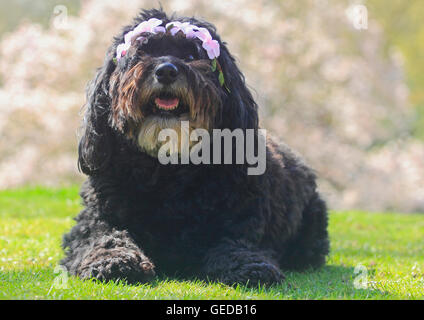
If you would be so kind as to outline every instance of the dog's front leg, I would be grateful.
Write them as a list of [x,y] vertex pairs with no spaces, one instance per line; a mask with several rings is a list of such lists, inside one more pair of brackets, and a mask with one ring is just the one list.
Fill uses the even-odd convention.
[[226,239],[214,248],[208,251],[205,257],[203,269],[204,274],[207,278],[220,281],[229,285],[239,284],[251,286],[276,284],[282,282],[285,278],[279,267],[277,262],[272,257],[272,252],[264,251],[259,249],[245,241],[241,240],[237,241]]
[[116,231],[111,236],[103,236],[99,241],[95,243],[92,249],[88,251],[86,256],[82,260],[78,270],[79,275],[83,278],[96,278],[104,281],[120,279],[124,279],[131,283],[150,281],[155,275],[153,263],[147,258],[141,250],[134,245],[125,233]]
[[86,224],[77,224],[64,239],[64,246],[68,248],[66,257],[61,262],[71,274],[76,275],[84,279],[95,278],[104,281],[124,279],[131,283],[144,282],[150,281],[155,276],[154,265],[150,260],[135,243],[127,232],[110,229],[104,226],[91,227],[88,232]]

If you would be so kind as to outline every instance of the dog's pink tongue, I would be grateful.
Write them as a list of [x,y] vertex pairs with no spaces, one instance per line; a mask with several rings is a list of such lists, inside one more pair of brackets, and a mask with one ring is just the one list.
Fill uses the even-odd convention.
[[160,108],[166,110],[171,110],[176,108],[179,102],[179,98],[167,99],[156,98],[155,101],[156,105]]

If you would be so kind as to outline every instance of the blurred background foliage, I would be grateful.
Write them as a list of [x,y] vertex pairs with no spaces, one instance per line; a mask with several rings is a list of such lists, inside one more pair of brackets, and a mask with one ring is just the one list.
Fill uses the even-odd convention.
[[[261,108],[263,126],[303,154],[320,175],[320,187],[333,209],[359,208],[369,210],[424,211],[424,41],[424,2],[420,0],[369,0],[365,1],[337,0],[234,0],[225,2],[200,0],[161,0],[166,11],[203,17],[214,23],[236,57]],[[84,101],[84,87],[102,61],[111,39],[136,13],[139,8],[158,7],[158,1],[136,0],[13,0],[0,2],[0,189],[32,184],[52,185],[78,183],[83,179],[76,170],[77,128],[80,120],[79,111]],[[346,12],[350,5],[363,3],[368,8],[369,26],[368,30],[355,30]],[[65,6],[69,17],[66,30],[58,30],[53,25],[56,15],[54,8],[58,5]]]
[[[369,8],[369,17],[376,20],[382,25],[387,39],[386,50],[389,51],[394,47],[401,51],[405,59],[405,65],[407,76],[408,85],[411,91],[410,96],[410,100],[412,104],[418,111],[418,116],[415,122],[413,129],[416,136],[424,140],[424,20],[424,4],[422,0],[392,0],[389,2],[386,0],[367,0],[363,2]],[[0,38],[5,32],[12,31],[20,24],[25,21],[30,21],[39,23],[46,27],[51,23],[53,8],[57,5],[66,5],[69,14],[74,15],[78,14],[82,0],[11,0],[11,1],[0,1]]]
[[387,47],[388,51],[392,47],[398,48],[404,57],[408,85],[410,89],[410,100],[412,104],[418,111],[419,116],[416,120],[414,128],[415,134],[424,140],[424,17],[424,2],[421,0],[393,0],[389,1],[383,0],[369,0],[365,2],[369,8],[371,18],[375,17],[381,24],[384,30],[388,40]]
[[81,0],[13,0],[9,1],[0,1],[0,36],[6,32],[12,31],[23,22],[27,21],[39,23],[46,27],[50,24],[52,17],[53,10],[56,5],[65,5],[68,9],[68,13],[75,15],[77,14],[81,4]]

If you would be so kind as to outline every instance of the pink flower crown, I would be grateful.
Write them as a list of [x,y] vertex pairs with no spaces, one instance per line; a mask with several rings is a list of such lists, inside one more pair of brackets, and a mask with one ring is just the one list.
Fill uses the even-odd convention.
[[142,22],[133,30],[125,34],[124,38],[125,42],[117,46],[116,55],[117,62],[126,55],[134,40],[144,44],[147,38],[142,36],[143,33],[149,33],[156,34],[169,32],[174,37],[178,32],[182,32],[188,40],[196,38],[202,40],[202,46],[207,52],[209,59],[213,60],[219,57],[220,53],[220,47],[219,42],[213,39],[210,33],[206,28],[198,27],[187,22],[174,21],[169,23],[164,27],[162,26],[162,20],[152,18],[147,21]]

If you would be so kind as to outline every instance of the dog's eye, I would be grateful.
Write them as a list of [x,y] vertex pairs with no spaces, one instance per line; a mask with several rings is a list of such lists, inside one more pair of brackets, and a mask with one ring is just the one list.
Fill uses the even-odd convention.
[[187,61],[193,61],[195,59],[193,55],[189,54],[191,55],[187,55],[185,59]]

